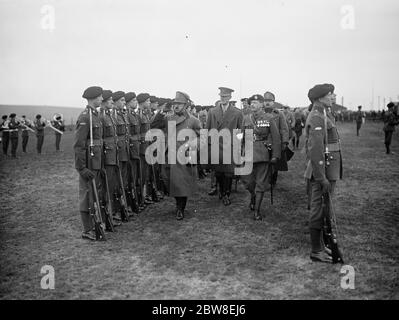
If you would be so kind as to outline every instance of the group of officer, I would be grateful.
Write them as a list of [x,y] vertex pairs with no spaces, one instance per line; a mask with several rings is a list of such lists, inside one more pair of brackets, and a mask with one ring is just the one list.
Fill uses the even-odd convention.
[[[21,131],[22,143],[22,150],[25,154],[29,140],[29,131],[35,133],[37,140],[36,148],[38,154],[41,154],[44,140],[44,130],[46,126],[46,122],[42,118],[40,114],[36,115],[35,119],[33,122],[24,115],[19,119],[15,113],[11,113],[9,116],[5,115],[2,116],[2,121],[0,129],[2,133],[2,143],[3,153],[7,158],[8,154],[8,148],[11,143],[11,157],[15,159],[19,140],[19,131]],[[54,120],[50,122],[51,127],[57,131],[55,131],[56,143],[56,151],[60,151],[61,136],[65,128],[64,122],[62,121],[61,116],[57,116]]]

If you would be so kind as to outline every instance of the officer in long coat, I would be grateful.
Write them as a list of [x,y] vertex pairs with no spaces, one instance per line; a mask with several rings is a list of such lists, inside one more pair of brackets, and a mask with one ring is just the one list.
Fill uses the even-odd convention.
[[[310,179],[311,187],[311,213],[309,226],[310,228],[311,252],[310,257],[313,261],[322,262],[331,262],[330,251],[326,249],[323,242],[322,231],[326,214],[322,205],[322,195],[328,192],[333,194],[337,180],[342,178],[342,162],[340,144],[338,133],[332,114],[328,112],[328,108],[331,107],[334,96],[334,86],[330,84],[321,84],[315,86],[310,90],[308,95],[313,104],[312,110],[309,114],[305,126],[306,143],[305,146],[307,158],[307,167],[304,175],[306,179]],[[326,153],[327,149],[329,153],[328,162],[326,160]]]
[[281,157],[276,165],[276,169],[278,169],[273,171],[272,181],[274,185],[277,181],[278,171],[288,171],[288,167],[286,153],[286,149],[289,143],[289,137],[288,126],[284,114],[276,108],[275,101],[275,95],[272,93],[267,91],[264,95],[265,102],[264,103],[266,113],[271,113],[274,119],[279,132],[280,132],[281,142]]
[[399,120],[397,108],[395,109],[395,105],[393,102],[389,102],[387,106],[388,110],[384,115],[383,119],[384,125],[383,129],[385,133],[385,139],[384,141],[386,149],[386,154],[393,154],[390,149],[390,147],[392,139],[393,132],[395,131],[395,126],[399,124]]
[[[89,186],[90,180],[94,179],[98,190],[101,190],[101,179],[100,172],[102,165],[103,144],[102,137],[102,126],[99,114],[96,109],[102,103],[102,87],[95,86],[87,88],[84,92],[82,97],[87,99],[87,106],[77,119],[74,143],[75,163],[75,167],[79,174],[79,209],[83,226],[82,238],[90,240],[96,240],[94,228],[94,223],[89,212]],[[91,117],[93,140],[94,147],[90,151],[90,117]]]
[[241,129],[243,116],[242,111],[233,106],[229,103],[232,97],[232,93],[234,90],[224,87],[219,87],[220,102],[213,108],[209,110],[206,126],[207,130],[215,129],[219,132],[224,129],[228,130],[230,134],[230,141],[225,141],[219,138],[219,141],[213,141],[209,137],[209,147],[208,156],[212,159],[212,143],[218,144],[219,148],[219,160],[218,164],[211,165],[215,172],[216,181],[219,186],[221,196],[223,200],[223,204],[227,206],[231,204],[230,196],[235,167],[233,153],[233,149],[230,153],[230,163],[226,163],[228,159],[223,159],[224,150],[232,149],[233,142],[233,129]]
[[281,147],[280,134],[271,114],[264,112],[263,107],[264,97],[257,94],[249,98],[248,101],[251,107],[252,111],[244,117],[242,126],[244,130],[249,129],[253,129],[253,169],[250,175],[241,177],[244,183],[251,196],[250,209],[255,210],[254,217],[255,220],[261,220],[260,208],[264,195],[264,193],[270,180],[271,166],[277,162],[281,155]]
[[[167,116],[167,123],[166,127],[169,128],[169,123],[176,124],[176,137],[182,129],[192,129],[193,136],[188,138],[184,141],[176,141],[176,150],[166,150],[166,165],[162,166],[163,170],[163,174],[168,190],[169,195],[176,198],[176,219],[181,221],[184,217],[184,212],[188,197],[192,197],[197,187],[196,183],[197,175],[197,169],[195,165],[198,159],[194,158],[196,154],[197,147],[200,139],[196,139],[199,135],[201,127],[199,120],[189,114],[186,109],[190,102],[190,98],[188,94],[177,91],[176,97],[172,103],[175,114]],[[171,153],[176,155],[175,165],[167,155]],[[180,147],[185,146],[184,150]],[[168,131],[168,135],[172,134]],[[182,159],[186,160],[183,163]]]

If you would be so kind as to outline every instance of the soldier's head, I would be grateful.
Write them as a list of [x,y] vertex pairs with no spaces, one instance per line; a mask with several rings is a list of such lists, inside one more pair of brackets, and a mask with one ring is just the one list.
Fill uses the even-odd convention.
[[251,111],[256,113],[260,111],[263,107],[264,100],[263,96],[259,94],[256,94],[252,96],[248,99],[248,101],[250,104]]
[[119,110],[123,110],[123,107],[124,109],[126,103],[125,98],[125,93],[122,91],[117,91],[112,94],[112,99],[114,103],[114,106]]
[[36,119],[39,119],[37,120],[41,119],[42,116],[39,114],[37,116],[36,114]]
[[249,105],[248,103],[248,99],[246,98],[242,98],[241,101],[242,109],[246,109]]
[[82,96],[83,98],[87,99],[89,105],[92,107],[96,108],[100,106],[103,99],[102,96],[103,89],[100,87],[96,86],[92,86],[92,87],[87,88],[84,92]]
[[13,119],[17,116],[16,115],[15,113],[11,113],[9,117],[12,119]]
[[272,107],[274,105],[275,99],[275,95],[272,93],[268,91],[266,93],[265,91],[263,98],[264,96],[264,103],[265,107]]
[[2,120],[7,120],[8,116],[7,115],[3,115],[2,118]]
[[137,99],[139,106],[139,108],[143,111],[149,109],[151,103],[150,100],[150,95],[147,93],[141,93],[137,95]]
[[222,105],[227,105],[231,99],[232,97],[232,92],[234,92],[234,90],[229,88],[223,87],[219,87],[220,93],[219,91],[220,101]]
[[330,84],[318,84],[311,88],[308,93],[308,97],[312,103],[316,102],[320,103],[326,107],[332,107],[333,102],[335,98],[336,97],[334,92],[335,88],[334,85]]
[[150,109],[153,111],[157,110],[159,104],[158,102],[158,98],[155,96],[150,96]]
[[183,92],[177,91],[176,94],[176,96],[172,103],[173,107],[174,113],[178,115],[182,115],[186,110],[186,109],[190,104],[191,106],[191,101],[189,95]]
[[128,92],[125,96],[126,106],[127,108],[135,110],[138,104],[136,96],[137,95],[133,92]]
[[358,107],[359,112],[362,108],[362,106],[360,104]]
[[103,97],[102,106],[107,109],[112,109],[113,105],[112,94],[114,93],[110,90],[104,90],[102,95]]
[[168,102],[168,100],[163,98],[158,98],[158,104],[157,109],[161,111],[163,111],[165,107]]

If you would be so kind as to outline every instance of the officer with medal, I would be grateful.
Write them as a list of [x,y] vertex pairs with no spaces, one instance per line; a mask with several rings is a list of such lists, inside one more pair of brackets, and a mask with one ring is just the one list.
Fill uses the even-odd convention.
[[[311,187],[311,201],[310,205],[311,213],[309,226],[310,230],[311,250],[310,257],[312,261],[321,262],[331,262],[331,252],[325,245],[323,241],[322,230],[326,214],[322,205],[322,195],[328,193],[333,194],[337,180],[342,178],[342,162],[340,144],[337,128],[334,123],[334,117],[327,110],[331,107],[335,96],[334,91],[334,86],[331,84],[318,84],[309,90],[308,96],[312,103],[312,109],[308,116],[305,126],[307,165],[306,170],[304,175],[306,179],[310,179]],[[328,150],[328,158],[326,162],[326,153]]]
[[[244,117],[242,126],[244,130],[249,129],[253,129],[253,171],[247,176],[243,176],[242,181],[251,195],[250,210],[255,211],[254,216],[255,221],[263,219],[260,212],[261,205],[271,174],[270,166],[276,164],[281,155],[281,144],[279,132],[271,114],[265,112],[263,107],[264,99],[262,95],[256,94],[247,99],[252,111]],[[244,145],[243,150],[246,150]],[[243,142],[245,143],[245,138]]]
[[[102,137],[103,136],[100,116],[96,109],[101,103],[103,99],[102,94],[103,91],[101,87],[95,86],[86,89],[81,97],[87,99],[87,107],[79,116],[77,120],[73,147],[75,155],[75,167],[79,174],[79,209],[83,226],[82,238],[89,240],[96,240],[96,235],[94,229],[94,223],[89,211],[89,183],[94,178],[98,190],[101,191],[101,181],[100,172],[102,165],[103,144]],[[90,127],[92,127],[92,135],[94,147],[91,150],[93,154],[90,154]]]
[[278,171],[288,171],[288,167],[286,153],[286,149],[289,143],[289,132],[287,122],[283,113],[277,109],[275,102],[275,95],[272,93],[267,91],[264,95],[265,102],[264,103],[266,113],[270,113],[273,117],[276,124],[277,128],[280,133],[281,143],[281,157],[276,165],[276,170],[274,170],[272,178],[272,183],[276,185],[278,175]]
[[[117,200],[115,194],[119,192],[119,175],[117,165],[117,139],[115,121],[113,114],[113,103],[112,96],[113,92],[110,90],[104,90],[102,94],[103,98],[100,109],[100,117],[103,128],[103,140],[104,162],[105,171],[108,183],[109,197],[111,200],[111,204],[112,212],[110,212],[113,218],[113,226],[121,226],[121,217]],[[103,181],[104,186],[105,188],[105,178]]]

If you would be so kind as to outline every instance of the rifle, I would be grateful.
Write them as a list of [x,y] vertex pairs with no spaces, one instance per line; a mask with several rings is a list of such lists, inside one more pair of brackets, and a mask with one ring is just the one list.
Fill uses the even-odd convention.
[[[330,191],[322,196],[323,205],[322,203],[324,212],[326,212],[326,216],[324,220],[323,237],[324,240],[329,249],[332,251],[332,257],[333,263],[344,263],[343,259],[342,254],[338,247],[337,236],[337,226],[335,217],[335,213],[333,208]],[[325,145],[325,164],[327,168],[330,164],[330,154],[328,148],[327,116],[325,108],[324,110],[324,125],[325,135],[324,139]]]
[[337,235],[337,227],[336,223],[334,210],[332,205],[331,196],[329,192],[322,196],[323,200],[323,208],[327,214],[325,218],[323,232],[323,238],[325,242],[327,247],[331,250],[332,254],[332,260],[334,264],[339,263],[344,264],[342,253],[338,247],[337,238],[336,233]]
[[105,214],[106,220],[106,230],[113,232],[115,231],[111,214],[112,210],[111,200],[109,188],[108,179],[107,174],[105,169],[102,169],[102,173],[104,178],[106,189],[106,205],[103,204],[105,203],[101,203],[101,208]]
[[139,168],[138,172],[139,171],[138,177],[139,189],[140,190],[139,192],[136,188],[138,196],[139,207],[142,211],[145,208],[143,204],[144,203],[143,194],[142,187],[143,189],[142,180],[142,168],[141,159],[138,159]]
[[[96,240],[101,240],[105,241],[106,239],[104,231],[105,227],[102,220],[100,208],[100,205],[97,188],[95,181],[95,177],[88,183],[89,195],[89,212],[93,219],[94,224],[95,228]],[[89,109],[90,134],[90,140],[89,151],[90,157],[94,156],[93,148],[94,148],[93,134],[92,119],[92,112],[90,108]],[[88,166],[90,170],[92,167],[91,162],[92,164],[91,157],[88,161]]]

